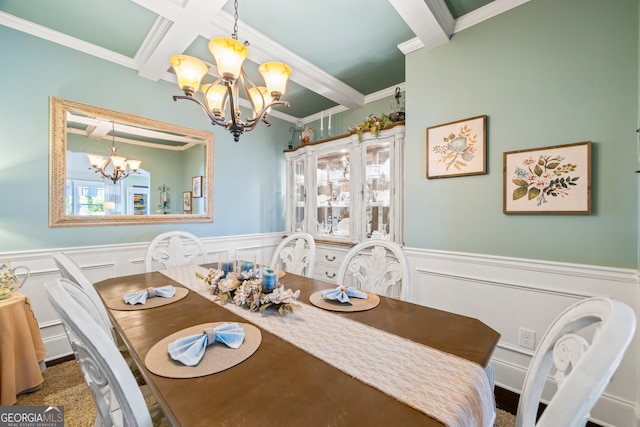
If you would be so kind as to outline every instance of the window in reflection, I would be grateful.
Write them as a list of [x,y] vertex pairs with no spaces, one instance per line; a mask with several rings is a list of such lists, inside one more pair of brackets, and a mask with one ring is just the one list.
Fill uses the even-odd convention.
[[83,216],[90,215],[105,215],[105,192],[102,183],[94,181],[74,180],[68,180],[66,188],[66,208],[65,210],[67,215],[79,215]]

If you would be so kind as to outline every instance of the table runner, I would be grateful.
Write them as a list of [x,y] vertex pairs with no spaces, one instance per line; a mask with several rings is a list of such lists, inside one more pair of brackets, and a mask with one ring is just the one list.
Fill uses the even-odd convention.
[[[454,355],[446,353],[312,306],[304,303],[291,314],[283,316],[270,309],[263,313],[254,312],[229,302],[221,306],[355,378],[436,419],[450,427],[475,426],[492,426],[495,416],[495,402],[486,373],[480,365]],[[196,271],[206,277],[208,269],[198,266],[187,266],[158,271],[215,303],[216,297],[211,294],[209,286],[196,276]]]

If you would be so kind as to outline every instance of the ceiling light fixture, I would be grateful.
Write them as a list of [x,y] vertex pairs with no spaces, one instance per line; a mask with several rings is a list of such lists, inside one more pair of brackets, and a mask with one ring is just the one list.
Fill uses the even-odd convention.
[[[118,147],[115,146],[115,122],[112,120],[112,143],[110,147],[111,152],[110,156],[106,158],[98,155],[87,154],[90,162],[96,173],[101,173],[106,178],[110,179],[115,184],[120,180],[125,178],[139,169],[141,161],[137,160],[129,160],[123,157],[117,156]],[[107,173],[107,166],[112,163],[113,169],[111,173]]]
[[[266,87],[256,86],[247,75],[242,65],[248,55],[247,42],[242,43],[238,41],[238,0],[234,4],[234,31],[231,38],[223,37],[211,39],[208,46],[214,58],[220,76],[214,83],[202,85],[203,102],[193,97],[194,93],[198,91],[202,79],[208,71],[208,66],[202,61],[189,55],[175,55],[169,60],[177,76],[178,84],[185,94],[184,96],[173,96],[174,101],[181,99],[191,100],[201,106],[213,124],[221,126],[231,132],[236,143],[244,131],[252,131],[260,120],[270,127],[270,124],[266,119],[272,106],[279,104],[289,106],[288,102],[279,100],[284,94],[291,69],[287,64],[276,62],[268,62],[260,65],[259,70],[265,81]],[[252,107],[252,117],[242,120],[239,105],[239,87],[241,86]],[[229,115],[225,117],[227,101],[229,105]]]

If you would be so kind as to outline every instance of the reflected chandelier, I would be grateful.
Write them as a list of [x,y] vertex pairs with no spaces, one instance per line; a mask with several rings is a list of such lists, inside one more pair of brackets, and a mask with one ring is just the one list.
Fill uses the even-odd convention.
[[[203,102],[193,97],[194,93],[198,91],[202,78],[208,73],[208,67],[202,60],[186,55],[175,55],[169,60],[177,76],[178,84],[185,94],[184,96],[173,96],[174,101],[181,99],[191,100],[201,106],[213,125],[219,125],[231,132],[236,143],[244,131],[252,131],[260,120],[270,127],[270,124],[266,119],[272,106],[279,104],[289,106],[288,102],[279,100],[284,94],[291,69],[287,64],[276,62],[268,62],[260,65],[259,70],[265,81],[266,87],[256,86],[247,75],[242,65],[248,54],[247,46],[249,42],[242,43],[238,41],[238,0],[234,4],[234,31],[231,38],[221,37],[210,40],[208,47],[215,60],[220,77],[213,83],[202,85]],[[252,117],[242,120],[239,105],[239,87],[241,86],[252,107]],[[228,118],[225,117],[227,101],[229,105]]]
[[[112,143],[110,147],[111,152],[110,156],[106,158],[98,155],[87,154],[90,164],[94,168],[96,173],[101,173],[104,177],[109,179],[115,184],[120,180],[125,178],[131,174],[137,172],[142,161],[127,159],[123,157],[117,156],[118,147],[115,146],[115,122],[112,120]],[[113,166],[111,174],[107,172],[107,168],[110,163]]]

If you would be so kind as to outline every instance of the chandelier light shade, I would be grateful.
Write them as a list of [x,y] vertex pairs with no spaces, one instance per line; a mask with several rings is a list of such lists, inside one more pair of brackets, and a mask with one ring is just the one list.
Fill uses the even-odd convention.
[[248,49],[239,41],[231,38],[222,37],[212,39],[208,45],[210,51],[215,60],[218,71],[224,80],[233,82],[238,79],[241,74],[243,61],[248,57]]
[[[118,147],[115,146],[115,123],[112,121],[112,143],[110,147],[110,153],[109,157],[104,157],[99,155],[87,154],[90,164],[94,168],[96,173],[100,173],[104,177],[109,179],[115,184],[120,180],[125,178],[131,174],[137,172],[140,167],[141,161],[137,160],[127,159],[117,155]],[[112,165],[112,171],[108,173],[107,169],[110,164]]]
[[170,60],[171,65],[175,71],[178,79],[178,84],[185,93],[194,94],[199,88],[200,82],[208,70],[208,66],[198,59],[187,55],[175,55]]
[[259,72],[263,77],[267,86],[268,91],[274,99],[278,100],[285,92],[287,82],[292,70],[288,65],[276,62],[263,63],[259,68]]
[[226,86],[221,85],[217,85],[207,84],[208,85],[203,85],[202,90],[206,97],[206,102],[209,107],[209,109],[213,114],[217,116],[221,116],[224,109],[225,98],[227,94],[227,90]]
[[[222,37],[211,39],[208,46],[213,57],[220,77],[212,83],[201,85],[202,100],[195,98],[202,80],[208,71],[208,65],[199,59],[186,55],[175,55],[169,61],[177,77],[178,84],[185,96],[173,96],[174,101],[185,99],[197,103],[205,112],[213,125],[219,125],[231,132],[236,143],[244,132],[253,130],[260,120],[270,127],[267,117],[273,105],[282,105],[289,106],[288,102],[280,100],[286,90],[286,85],[292,70],[288,65],[277,62],[268,62],[260,65],[259,71],[265,81],[265,86],[258,86],[253,83],[243,68],[243,62],[248,56],[247,42],[242,43],[237,40],[238,2],[234,2],[235,12],[235,23],[232,38]],[[239,100],[241,88],[251,106],[253,116],[242,119]]]
[[254,87],[249,89],[249,95],[256,109],[256,112],[261,112],[264,108],[264,106],[269,104],[273,102],[273,100],[266,87]]

